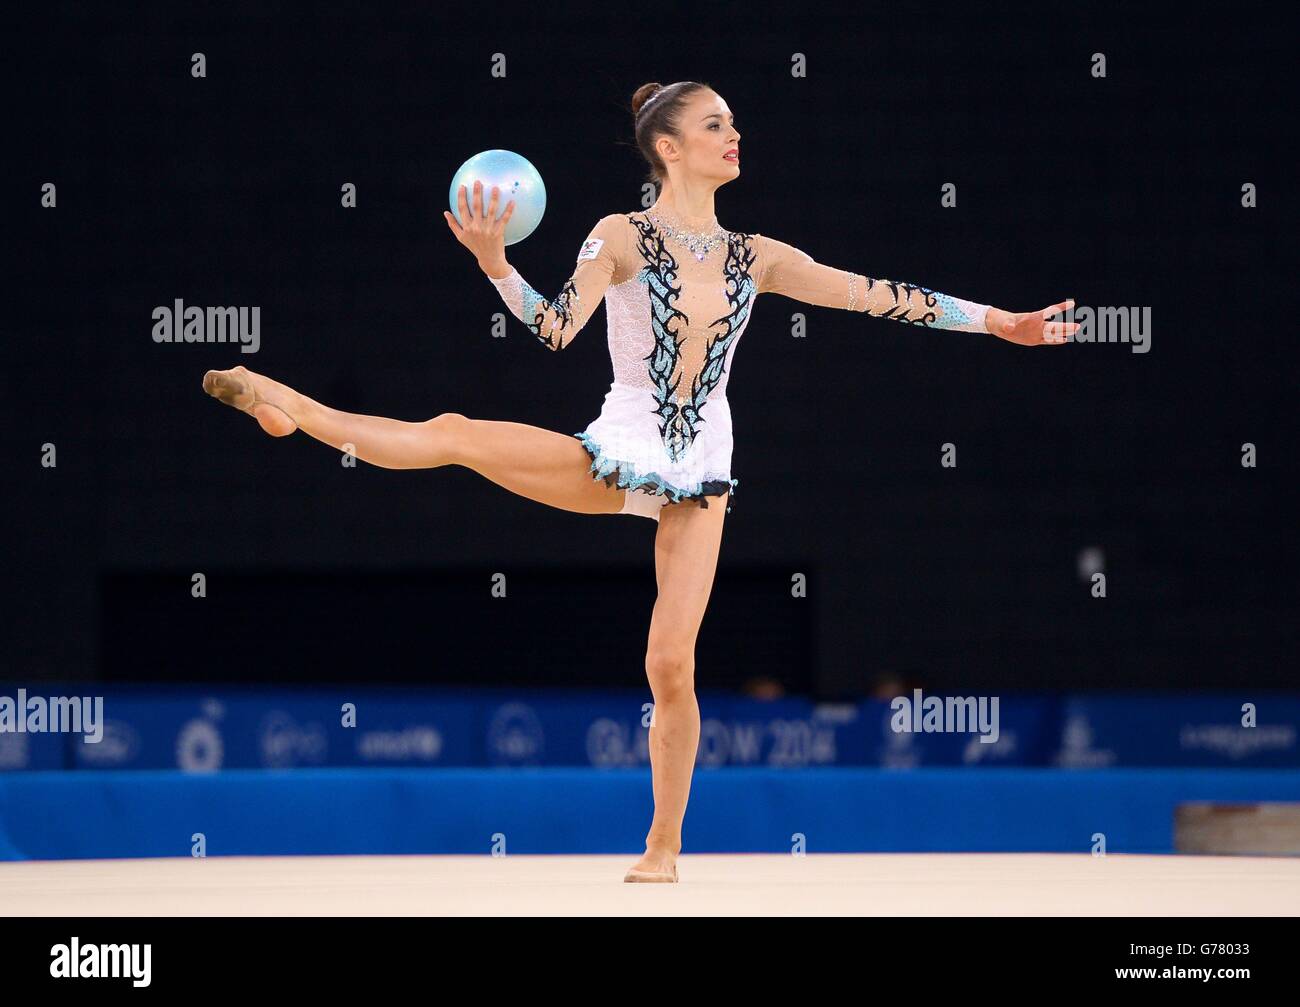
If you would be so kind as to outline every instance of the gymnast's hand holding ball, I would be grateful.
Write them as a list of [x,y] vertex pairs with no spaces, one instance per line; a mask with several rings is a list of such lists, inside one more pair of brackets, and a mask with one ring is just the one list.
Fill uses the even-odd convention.
[[[449,197],[452,212],[444,211],[444,216],[454,236],[475,255],[480,267],[492,279],[501,279],[509,275],[511,268],[505,257],[504,247],[525,239],[539,224],[545,210],[546,192],[540,174],[527,159],[510,151],[490,150],[474,156],[461,165],[453,177]],[[486,210],[483,204],[485,185],[490,188],[490,198]],[[497,216],[503,194],[507,199],[501,217]]]
[[513,215],[515,205],[513,201],[508,202],[501,217],[496,217],[500,196],[499,187],[493,186],[490,201],[485,216],[483,204],[483,183],[476,180],[473,184],[473,210],[467,205],[466,185],[460,185],[458,195],[461,224],[450,211],[444,211],[444,217],[457,240],[474,254],[481,269],[492,279],[501,279],[509,275],[511,268],[504,255],[504,237],[505,225]]

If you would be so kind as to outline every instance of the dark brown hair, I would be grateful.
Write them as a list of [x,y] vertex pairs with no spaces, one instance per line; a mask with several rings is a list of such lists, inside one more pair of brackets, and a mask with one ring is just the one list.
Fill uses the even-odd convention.
[[666,167],[652,145],[659,135],[679,136],[679,121],[683,107],[692,94],[700,90],[710,89],[708,84],[692,81],[680,81],[666,86],[656,82],[644,84],[634,92],[631,102],[636,144],[650,168],[646,178],[660,188],[667,175]]

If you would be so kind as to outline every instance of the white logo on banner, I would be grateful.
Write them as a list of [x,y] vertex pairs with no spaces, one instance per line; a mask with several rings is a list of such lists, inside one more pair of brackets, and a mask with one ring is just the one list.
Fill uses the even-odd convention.
[[1235,723],[1223,724],[1185,724],[1180,728],[1179,743],[1183,750],[1204,750],[1218,753],[1236,761],[1265,751],[1287,751],[1296,747],[1296,729],[1289,725],[1281,725],[1247,728]]
[[104,724],[102,741],[96,745],[77,749],[77,755],[81,763],[98,766],[119,766],[127,764],[135,758],[140,749],[140,735],[134,728],[123,722],[108,720]]
[[1056,760],[1059,765],[1069,768],[1093,768],[1113,765],[1117,760],[1116,752],[1108,749],[1093,749],[1093,733],[1087,718],[1082,715],[1077,714],[1068,718],[1063,733],[1063,744]]
[[364,761],[428,762],[437,760],[443,750],[443,737],[437,729],[427,724],[398,731],[371,731],[361,734],[357,743],[357,755]]
[[509,703],[502,706],[493,717],[488,727],[488,748],[495,761],[515,763],[537,761],[544,751],[544,733],[539,720],[531,707],[521,703]]
[[260,735],[261,751],[263,765],[272,768],[285,768],[301,765],[317,765],[325,763],[329,742],[321,725],[316,723],[300,725],[290,716],[282,711],[274,711],[263,718]]
[[218,770],[222,767],[224,756],[224,746],[221,734],[217,726],[208,720],[196,719],[187,722],[178,734],[176,745],[176,756],[178,768],[190,772],[209,772]]
[[636,760],[630,749],[625,726],[610,718],[600,718],[593,722],[587,730],[586,745],[588,758],[591,765],[602,768],[608,768],[629,765]]

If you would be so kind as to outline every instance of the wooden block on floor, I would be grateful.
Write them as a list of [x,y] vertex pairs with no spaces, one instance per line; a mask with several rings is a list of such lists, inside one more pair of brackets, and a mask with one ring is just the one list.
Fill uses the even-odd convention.
[[1180,804],[1175,808],[1175,852],[1191,854],[1257,855],[1300,855],[1300,803],[1266,802],[1238,804],[1197,802]]

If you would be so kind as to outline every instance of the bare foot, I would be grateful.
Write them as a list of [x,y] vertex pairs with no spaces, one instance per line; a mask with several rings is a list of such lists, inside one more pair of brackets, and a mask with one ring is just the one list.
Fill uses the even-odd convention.
[[645,854],[629,871],[624,880],[631,882],[677,882],[676,864],[677,854],[669,849],[648,848]]
[[248,370],[242,365],[226,371],[211,370],[204,375],[203,384],[205,392],[224,403],[254,416],[263,430],[272,436],[280,437],[292,434],[297,428],[297,424],[285,409],[274,403],[279,396],[277,383]]

